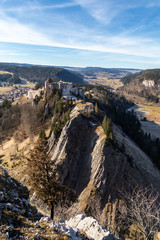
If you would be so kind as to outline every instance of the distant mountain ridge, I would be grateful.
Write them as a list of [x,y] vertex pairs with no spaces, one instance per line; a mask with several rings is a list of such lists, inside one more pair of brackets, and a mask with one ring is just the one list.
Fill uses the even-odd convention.
[[86,79],[88,78],[92,78],[103,77],[107,79],[120,79],[133,73],[138,73],[142,70],[138,69],[128,68],[115,68],[93,67],[85,67],[55,66],[35,65],[31,64],[19,63],[0,63],[0,71],[6,71],[15,75],[20,78],[23,78],[31,82],[36,82],[41,83],[42,86],[44,82],[45,82],[47,78],[51,78],[54,82],[60,81],[61,80],[65,82],[82,83],[89,80]]
[[128,75],[132,73],[136,73],[141,71],[141,69],[124,68],[111,68],[95,67],[87,67],[83,68],[77,67],[73,68],[75,67],[63,67],[66,69],[78,72],[84,74],[88,75],[92,75],[103,72],[104,73],[112,74],[119,78],[121,78],[124,74],[124,76]]
[[72,72],[62,68],[54,67],[37,66],[24,64],[0,63],[0,70],[2,71],[6,71],[14,74],[19,77],[26,79],[29,81],[34,82],[43,82],[48,78],[52,78],[52,80],[56,82],[60,80],[64,81],[65,82],[82,83],[83,81],[83,77],[80,75],[75,74]]

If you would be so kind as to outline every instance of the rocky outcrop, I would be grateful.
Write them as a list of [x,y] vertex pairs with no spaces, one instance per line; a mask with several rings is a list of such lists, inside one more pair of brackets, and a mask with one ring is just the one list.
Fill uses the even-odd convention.
[[[120,206],[122,202],[119,202],[119,189],[125,189],[126,191],[130,191],[131,187],[138,184],[147,185],[152,184],[159,189],[160,183],[160,175],[158,171],[154,166],[151,161],[137,146],[133,141],[124,134],[120,128],[114,125],[113,130],[117,145],[107,144],[105,142],[106,137],[98,120],[92,118],[92,109],[90,106],[90,114],[84,110],[86,106],[85,103],[81,103],[81,107],[77,106],[71,113],[71,119],[65,126],[57,143],[53,144],[51,152],[50,152],[54,171],[61,184],[66,185],[76,191],[79,201],[78,205],[73,207],[71,214],[79,212],[84,212],[101,220],[100,214],[101,212],[103,216],[102,222],[107,219],[109,224],[114,225],[116,213],[116,208]],[[124,142],[127,150],[122,152],[121,147]]]
[[15,213],[17,213],[25,217],[29,218],[33,220],[38,220],[41,216],[41,214],[37,212],[37,209],[29,204],[30,201],[29,196],[29,192],[27,188],[13,178],[11,178],[7,171],[2,167],[0,167],[0,219],[2,220],[4,211],[11,211]]
[[[52,221],[53,220],[38,213],[36,208],[31,206],[29,198],[29,193],[28,189],[19,182],[9,176],[7,172],[4,168],[0,167],[0,239],[9,239],[13,240],[24,239],[43,239],[50,240],[48,239],[77,240],[82,240],[93,239],[98,240],[102,239],[105,240],[116,240],[113,234],[112,234],[99,224],[96,220],[92,218],[88,218],[84,215],[78,216],[68,221],[62,221],[57,223]],[[76,227],[75,222],[78,222]]]
[[81,231],[85,232],[85,233],[89,239],[106,240],[118,240],[117,238],[102,226],[92,217],[87,217],[82,214],[80,214],[72,218],[68,221],[66,221],[66,226],[70,226],[74,228],[76,228]]

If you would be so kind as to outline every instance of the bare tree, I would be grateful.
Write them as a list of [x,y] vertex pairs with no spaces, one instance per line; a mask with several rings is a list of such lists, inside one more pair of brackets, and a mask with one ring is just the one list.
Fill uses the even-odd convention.
[[[132,234],[129,234],[134,238],[130,238],[128,239],[139,239],[146,240],[153,239],[154,233],[160,230],[160,210],[159,195],[153,187],[151,186],[145,187],[139,186],[135,188],[134,188],[131,194],[123,191],[124,205],[123,211],[121,208],[121,210],[120,219],[124,222],[128,229],[133,230]],[[133,235],[137,235],[135,237]]]

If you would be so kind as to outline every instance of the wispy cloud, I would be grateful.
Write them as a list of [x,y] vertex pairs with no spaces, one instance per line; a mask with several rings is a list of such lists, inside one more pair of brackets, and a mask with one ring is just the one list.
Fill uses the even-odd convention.
[[77,3],[73,2],[69,2],[58,4],[42,5],[37,2],[36,3],[30,2],[29,3],[16,7],[10,7],[7,9],[5,10],[8,12],[21,12],[41,10],[48,10],[59,9],[72,7],[77,6]]
[[[0,40],[4,42],[9,42],[22,43],[36,45],[52,46],[57,47],[74,49],[94,51],[108,53],[113,53],[129,55],[137,56],[150,57],[159,57],[160,48],[159,44],[155,41],[149,38],[136,37],[132,37],[124,36],[123,34],[119,35],[105,36],[100,36],[91,31],[87,35],[87,31],[84,27],[82,33],[71,25],[65,30],[61,33],[61,29],[55,29],[52,34],[47,35],[40,32],[31,26],[28,26],[24,24],[19,23],[17,20],[13,19],[1,14],[0,17]],[[59,40],[59,36],[62,35]],[[72,33],[69,31],[72,30]],[[70,22],[66,23],[69,24]],[[84,31],[86,34],[85,36]]]
[[160,5],[159,1],[155,1],[145,0],[138,1],[140,0],[134,0],[133,2],[126,0],[100,0],[102,1],[96,0],[87,0],[89,1],[83,0],[76,0],[74,1],[78,4],[88,12],[92,17],[96,19],[102,23],[106,25],[110,23],[115,17],[119,15],[124,11],[128,9],[140,8],[158,7],[160,7]]
[[82,7],[82,8],[86,9],[87,12],[93,17],[99,21],[104,24],[109,24],[112,19],[117,15],[121,8],[118,3],[118,0],[117,1],[117,5],[115,6],[113,1],[103,0],[100,2],[96,0],[87,0],[89,1],[83,0],[76,0],[74,1]]
[[45,36],[37,31],[26,25],[20,23],[16,20],[5,15],[1,13],[0,16],[0,40],[3,42],[15,42],[19,43],[36,44],[40,44],[44,43],[46,45],[51,45],[52,42]]
[[0,50],[0,55],[1,55],[5,56],[3,55],[16,56],[24,56],[24,54],[16,52],[13,52],[9,50]]
[[[159,56],[160,48],[159,44],[160,40],[160,36],[154,38],[153,34],[149,34],[150,32],[148,25],[156,21],[150,21],[146,22],[147,14],[142,19],[137,9],[148,11],[151,10],[146,8],[154,8],[160,6],[156,1],[144,0],[134,0],[134,2],[127,0],[75,0],[65,1],[62,3],[48,5],[43,1],[23,1],[22,5],[14,4],[6,6],[0,4],[0,41],[35,45],[48,46],[71,49],[74,53],[75,49],[80,52],[81,50],[81,57],[86,55],[86,51],[117,55],[117,58],[121,55],[132,58],[136,57],[140,58],[141,57],[153,60],[153,58],[157,64],[159,61]],[[136,17],[140,18],[136,22]],[[154,25],[153,31],[158,32],[154,30],[155,24]],[[53,49],[50,53],[54,53]],[[63,54],[61,51],[61,57]]]

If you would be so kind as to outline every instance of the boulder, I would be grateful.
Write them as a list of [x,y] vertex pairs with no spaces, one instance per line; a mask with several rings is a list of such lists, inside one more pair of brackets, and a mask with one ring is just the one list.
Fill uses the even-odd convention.
[[69,227],[77,228],[81,233],[82,230],[84,234],[85,233],[89,239],[102,240],[117,240],[117,238],[101,225],[99,224],[97,220],[92,217],[85,217],[84,215],[80,214],[72,218],[68,221],[66,221],[66,226]]

